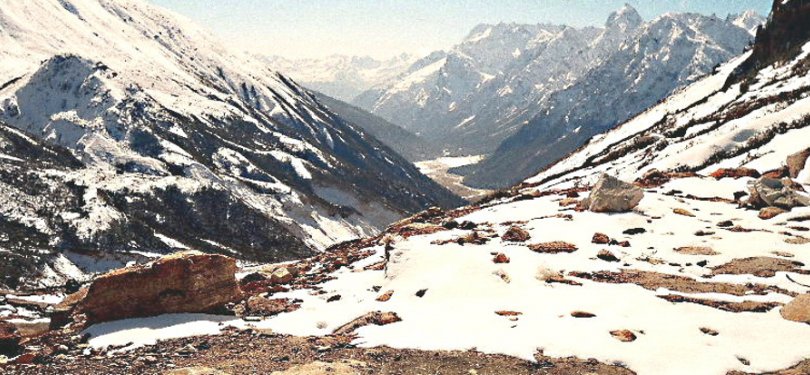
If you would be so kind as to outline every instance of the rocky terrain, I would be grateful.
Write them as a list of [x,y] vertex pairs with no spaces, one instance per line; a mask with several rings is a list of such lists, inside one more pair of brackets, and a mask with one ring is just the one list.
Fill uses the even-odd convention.
[[278,261],[300,258],[340,241],[376,233],[389,223],[430,206],[453,207],[464,202],[422,174],[415,166],[354,124],[326,108],[310,92],[253,57],[230,51],[190,21],[141,1],[73,0],[12,1],[0,8],[0,171],[0,226],[6,229],[0,239],[4,273],[0,284],[9,287],[55,286],[135,261],[188,248],[236,256],[245,261]]
[[[246,265],[227,255],[189,251],[109,272],[84,282],[27,292],[6,290],[0,299],[0,361],[3,371],[14,374],[97,373],[226,374],[259,373],[297,374],[317,373],[578,374],[804,374],[810,372],[810,171],[808,73],[810,42],[804,32],[810,13],[807,0],[775,1],[773,15],[752,49],[622,125],[597,136],[569,156],[519,185],[490,194],[473,205],[451,209],[431,208],[390,225],[381,233],[334,245],[305,259]],[[37,162],[48,168],[71,168],[75,163],[47,156]],[[9,130],[7,143],[26,147],[25,134]],[[38,153],[57,156],[68,151],[49,146]]]

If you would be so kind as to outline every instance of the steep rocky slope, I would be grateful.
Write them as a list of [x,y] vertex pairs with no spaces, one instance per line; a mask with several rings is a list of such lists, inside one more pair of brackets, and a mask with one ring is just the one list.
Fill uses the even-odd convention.
[[[412,164],[354,125],[326,109],[311,94],[286,77],[266,68],[263,62],[229,51],[189,21],[140,1],[74,0],[10,1],[0,9],[0,117],[4,129],[31,143],[14,152],[37,151],[16,158],[40,160],[51,143],[73,155],[59,164],[59,170],[37,163],[4,163],[10,174],[2,210],[17,213],[4,218],[5,225],[20,226],[33,241],[21,247],[41,247],[51,267],[39,270],[47,277],[61,257],[53,258],[54,251],[65,251],[65,257],[89,270],[120,264],[93,256],[123,253],[132,260],[140,253],[162,253],[186,247],[235,255],[247,260],[278,260],[295,258],[338,241],[373,233],[405,214],[435,205],[454,206],[462,201],[421,174]],[[42,182],[31,186],[9,183],[21,176]],[[64,203],[46,197],[64,189]],[[23,208],[18,197],[32,197]],[[91,257],[70,255],[78,251]]]
[[380,117],[370,113],[365,110],[334,98],[316,92],[315,97],[331,111],[365,131],[372,136],[379,140],[410,161],[415,162],[434,158],[442,154],[441,148],[424,138],[416,135]]

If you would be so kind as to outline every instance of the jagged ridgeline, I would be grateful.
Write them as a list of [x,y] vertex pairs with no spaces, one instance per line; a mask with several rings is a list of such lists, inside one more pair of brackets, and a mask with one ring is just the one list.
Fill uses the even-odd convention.
[[141,256],[187,248],[228,254],[246,260],[266,261],[299,258],[336,242],[373,233],[405,215],[432,206],[452,207],[464,202],[420,173],[413,165],[355,125],[322,106],[307,90],[250,56],[232,52],[185,19],[139,0],[49,0],[6,2],[0,9],[0,100],[2,217],[4,274],[1,283],[13,286],[24,282],[19,276],[45,276],[52,285],[85,271],[105,270]]

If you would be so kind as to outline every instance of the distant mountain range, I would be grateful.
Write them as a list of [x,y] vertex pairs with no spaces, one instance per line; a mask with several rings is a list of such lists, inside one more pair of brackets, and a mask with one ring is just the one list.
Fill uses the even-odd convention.
[[253,57],[232,52],[188,20],[138,0],[44,0],[6,2],[0,8],[0,229],[0,264],[4,264],[0,286],[24,284],[19,277],[39,277],[54,285],[85,271],[103,270],[142,257],[187,248],[232,255],[248,261],[275,261],[299,258],[336,242],[374,233],[403,216],[435,205],[450,207],[464,202],[422,174],[415,166],[351,122],[328,110],[314,95]]
[[324,58],[298,59],[289,59],[278,56],[260,56],[271,68],[285,73],[304,86],[343,101],[351,102],[361,93],[395,78],[406,70],[417,58],[407,53],[387,59],[377,59],[366,56],[361,57],[357,56],[334,55]]
[[625,6],[610,16],[603,28],[590,27],[580,28],[545,24],[535,25],[505,24],[476,26],[463,42],[447,51],[436,52],[415,62],[407,72],[384,85],[370,90],[357,97],[355,104],[436,143],[452,154],[492,154],[484,162],[458,171],[468,175],[464,181],[475,187],[506,187],[519,181],[574,150],[592,135],[610,128],[650,106],[679,88],[711,72],[714,67],[740,53],[752,41],[754,29],[765,19],[751,12],[725,19],[695,14],[666,14],[646,23],[631,6]]

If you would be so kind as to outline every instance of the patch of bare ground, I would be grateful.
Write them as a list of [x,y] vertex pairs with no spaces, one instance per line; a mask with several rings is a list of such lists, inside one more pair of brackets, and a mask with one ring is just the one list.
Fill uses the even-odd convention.
[[225,335],[179,339],[162,342],[156,345],[118,354],[85,357],[77,350],[60,357],[47,357],[42,364],[6,369],[15,374],[163,374],[174,369],[199,366],[218,370],[228,374],[265,374],[297,368],[314,367],[313,362],[319,362],[318,367],[345,368],[347,364],[359,374],[468,374],[472,373],[500,375],[547,374],[596,374],[617,375],[634,374],[629,370],[620,366],[604,364],[592,359],[585,360],[574,358],[551,358],[538,353],[535,363],[508,356],[484,354],[474,350],[466,351],[428,351],[382,347],[372,348],[358,348],[349,344],[350,338],[344,336],[314,337],[298,337],[246,331],[229,333]]
[[619,272],[601,271],[592,273],[575,271],[569,272],[569,276],[598,282],[616,284],[635,284],[652,291],[662,288],[682,293],[720,293],[741,296],[752,294],[764,295],[770,292],[774,292],[792,296],[797,295],[792,292],[768,285],[750,283],[746,284],[740,284],[699,281],[688,277],[654,272],[634,270],[623,270]]
[[776,272],[790,272],[806,274],[810,273],[802,268],[804,264],[800,262],[777,258],[767,257],[752,257],[750,258],[735,259],[722,265],[712,268],[712,275],[727,274],[737,275],[744,274],[749,274],[760,277],[771,277],[775,276]]
[[658,296],[658,297],[674,303],[693,303],[711,307],[722,310],[732,312],[767,312],[776,307],[782,305],[781,303],[773,302],[744,301],[740,302],[732,302],[698,298],[684,296],[671,294]]
[[803,375],[810,374],[810,360],[805,360],[789,368],[775,371],[771,372],[759,373],[751,373],[736,371],[731,371],[726,374],[729,375]]

